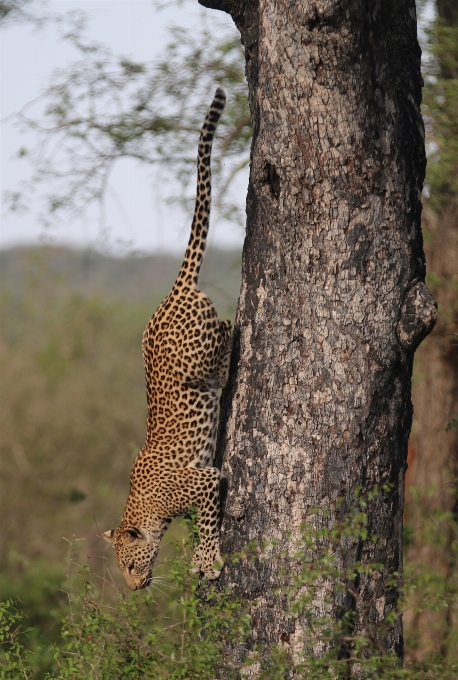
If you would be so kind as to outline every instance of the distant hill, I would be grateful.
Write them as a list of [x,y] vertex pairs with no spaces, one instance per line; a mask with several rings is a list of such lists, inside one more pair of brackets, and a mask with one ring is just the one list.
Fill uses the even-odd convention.
[[[120,300],[144,302],[151,300],[154,304],[168,293],[180,268],[181,258],[164,253],[147,256],[111,257],[92,250],[78,250],[60,246],[39,246],[35,247],[17,247],[0,251],[1,292],[19,300],[32,285],[42,286],[45,281],[62,284],[86,297],[100,297],[107,300]],[[240,287],[241,252],[209,249],[206,253],[200,279],[201,288],[211,297],[219,313],[234,315]]]

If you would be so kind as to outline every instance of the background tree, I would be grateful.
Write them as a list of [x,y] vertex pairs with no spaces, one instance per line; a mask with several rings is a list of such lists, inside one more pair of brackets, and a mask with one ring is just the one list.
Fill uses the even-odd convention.
[[[418,574],[424,573],[426,565],[433,565],[438,577],[427,586],[431,598],[444,591],[451,604],[445,611],[423,610],[420,601],[416,613],[410,612],[406,621],[412,642],[411,658],[422,659],[433,649],[441,649],[444,656],[453,655],[457,643],[454,630],[458,613],[452,603],[457,591],[458,555],[458,538],[454,529],[458,514],[458,220],[458,3],[454,0],[440,0],[436,5],[438,15],[426,31],[426,54],[424,66],[424,113],[429,151],[426,180],[428,198],[424,198],[423,225],[428,272],[427,282],[438,303],[438,322],[433,332],[419,349],[416,358],[413,387],[414,421],[409,460],[408,485],[411,491],[408,501],[408,556]],[[425,602],[424,590],[420,599]],[[431,538],[425,542],[425,534]]]

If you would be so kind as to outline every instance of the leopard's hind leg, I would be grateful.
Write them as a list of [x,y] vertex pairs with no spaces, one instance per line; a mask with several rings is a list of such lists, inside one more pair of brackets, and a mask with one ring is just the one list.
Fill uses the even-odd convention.
[[224,387],[228,378],[229,368],[232,346],[232,325],[230,320],[220,322],[219,331],[221,342],[216,370],[216,377],[220,388]]
[[[199,532],[199,543],[196,548],[192,559],[193,571],[202,571],[207,578],[212,579],[219,577],[223,564],[220,552],[219,539],[219,495],[220,473],[217,468],[198,468],[190,466],[178,470],[174,470],[171,476],[170,488],[173,492],[173,496],[170,500],[170,506],[169,511],[171,516],[185,514],[193,507],[197,512],[197,525]],[[179,505],[176,504],[179,498]]]

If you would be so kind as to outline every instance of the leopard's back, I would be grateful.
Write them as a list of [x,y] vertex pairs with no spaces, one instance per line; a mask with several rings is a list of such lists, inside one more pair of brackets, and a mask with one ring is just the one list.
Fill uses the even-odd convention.
[[220,332],[220,323],[215,309],[210,299],[202,292],[186,285],[178,295],[170,294],[162,303],[146,327],[143,336],[143,354],[146,380],[148,407],[146,445],[150,452],[172,467],[184,467],[190,465],[206,468],[212,464],[216,437],[218,393],[220,385],[216,371],[218,351],[223,338]]

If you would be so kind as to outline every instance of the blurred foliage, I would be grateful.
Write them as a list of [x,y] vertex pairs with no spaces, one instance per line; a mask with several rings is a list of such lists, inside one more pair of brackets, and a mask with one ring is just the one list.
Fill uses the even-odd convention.
[[52,18],[45,13],[45,2],[42,0],[0,0],[0,24],[3,28],[8,25],[20,23],[29,23],[35,26],[41,26]]
[[448,339],[448,355],[452,358],[449,363],[456,377],[455,382],[458,386],[458,367],[456,363],[456,355],[458,324],[458,269],[456,265],[458,254],[456,250],[458,226],[458,8],[456,0],[439,0],[436,4],[437,14],[434,20],[429,23],[424,33],[423,48],[426,54],[423,64],[424,88],[423,112],[425,123],[428,158],[426,178],[427,198],[425,202],[423,229],[425,234],[427,263],[428,267],[427,284],[438,302],[439,312],[435,335],[441,334]]
[[408,512],[406,530],[406,562],[414,572],[418,588],[418,596],[413,595],[414,609],[406,618],[406,630],[409,641],[410,659],[421,659],[432,647],[445,658],[458,648],[458,613],[455,605],[447,607],[445,603],[456,597],[458,568],[458,540],[457,533],[458,511],[458,434],[454,425],[457,421],[458,371],[458,3],[454,0],[438,0],[434,3],[436,12],[422,34],[424,90],[423,110],[428,157],[423,217],[428,286],[438,302],[438,320],[434,330],[417,352],[414,367],[414,426],[411,449],[417,453],[408,474],[416,489],[408,489]]
[[[411,488],[407,505],[404,527],[404,543],[407,553],[405,568],[406,588],[406,613],[404,617],[407,661],[424,663],[432,657],[448,662],[458,663],[458,572],[456,568],[458,561],[458,524],[455,512],[437,507],[437,499],[446,489],[431,487],[427,490]],[[412,543],[417,546],[417,551],[408,551]],[[456,488],[458,484],[456,479],[452,484]]]
[[457,210],[458,182],[458,21],[453,25],[448,25],[440,17],[426,29],[426,42],[427,56],[424,63],[423,75],[425,80],[423,109],[426,126],[427,140],[429,148],[426,183],[429,191],[429,204],[435,210],[442,210],[453,203]]
[[[422,227],[424,235],[428,286],[438,303],[438,320],[435,328],[416,353],[414,367],[412,457],[408,473],[413,489],[407,489],[408,509],[405,534],[405,560],[412,572],[418,591],[411,594],[412,607],[405,619],[406,636],[409,642],[408,658],[419,661],[433,649],[446,660],[458,649],[458,614],[456,602],[458,567],[458,484],[458,434],[454,424],[457,420],[458,371],[458,3],[454,0],[438,0],[434,3],[435,15],[420,35],[424,54],[422,68],[424,78],[423,107],[428,157]],[[421,1],[421,12],[428,3]]]
[[53,667],[53,645],[58,644],[61,637],[62,619],[68,611],[68,603],[65,591],[65,580],[64,565],[60,560],[54,564],[44,559],[29,559],[10,550],[8,560],[0,572],[0,603],[14,602],[17,615],[28,626],[21,636],[21,645],[25,647],[31,670],[31,676],[39,678]]
[[68,288],[63,280],[51,275],[39,251],[19,290],[4,289],[1,300],[2,328],[0,363],[3,396],[0,423],[2,434],[0,454],[1,503],[3,511],[3,528],[0,540],[1,553],[4,561],[12,548],[31,557],[44,555],[49,559],[61,560],[67,548],[61,537],[59,546],[47,536],[48,527],[52,525],[54,535],[72,537],[75,526],[81,531],[97,533],[95,523],[121,511],[121,497],[128,492],[128,472],[132,459],[132,449],[142,446],[145,414],[143,378],[140,348],[142,329],[151,312],[140,304],[123,305],[93,297],[86,297]]

